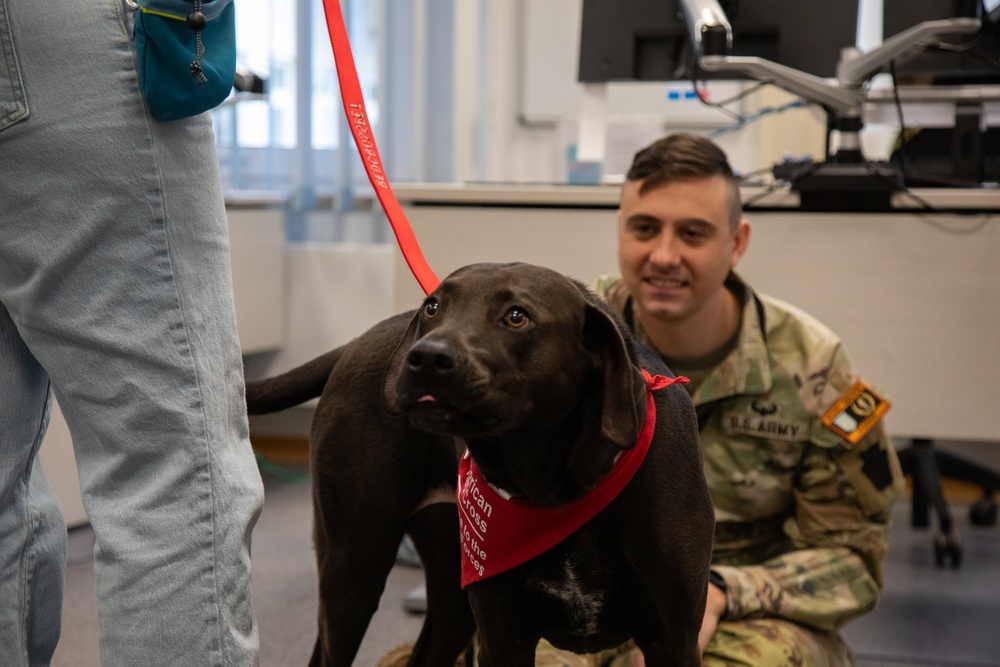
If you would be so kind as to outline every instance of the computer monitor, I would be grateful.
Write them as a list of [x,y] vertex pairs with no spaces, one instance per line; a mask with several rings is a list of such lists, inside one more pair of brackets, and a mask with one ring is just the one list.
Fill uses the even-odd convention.
[[[659,81],[690,80],[692,76],[691,51],[686,25],[679,0],[584,0],[583,7],[578,80],[585,83],[602,83],[612,81]],[[834,76],[842,48],[856,45],[858,0],[719,0],[733,29],[733,47],[730,55],[759,57],[821,77]],[[699,73],[697,77],[707,79],[739,79],[735,73]]]
[[941,40],[946,46],[927,49],[919,55],[895,68],[897,82],[901,85],[959,85],[1000,83],[1000,0],[883,0],[883,38],[888,38],[924,21],[945,19],[957,16],[980,16],[983,27],[975,34],[959,35]]

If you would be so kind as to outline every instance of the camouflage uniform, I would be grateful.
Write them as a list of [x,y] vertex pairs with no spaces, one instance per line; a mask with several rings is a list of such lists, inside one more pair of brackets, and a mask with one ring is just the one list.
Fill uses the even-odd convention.
[[[716,511],[717,524],[712,566],[727,582],[728,611],[706,653],[704,665],[850,665],[850,653],[836,632],[845,622],[873,609],[882,583],[881,563],[888,547],[890,508],[904,487],[898,460],[881,422],[854,446],[822,423],[821,416],[858,378],[839,338],[811,316],[779,300],[756,294],[733,273],[726,285],[743,297],[744,311],[737,346],[694,387],[692,397],[698,412],[706,475]],[[631,301],[624,283],[608,275],[598,280],[595,289],[633,328],[640,340],[647,341],[640,324],[631,320]],[[601,660],[602,665],[628,665],[622,658]]]

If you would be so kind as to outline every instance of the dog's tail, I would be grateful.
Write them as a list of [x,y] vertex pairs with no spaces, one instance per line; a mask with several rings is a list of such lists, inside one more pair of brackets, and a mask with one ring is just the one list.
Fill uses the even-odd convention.
[[246,401],[249,414],[263,414],[284,410],[319,396],[323,391],[330,374],[341,355],[343,348],[337,348],[300,366],[273,377],[246,383]]

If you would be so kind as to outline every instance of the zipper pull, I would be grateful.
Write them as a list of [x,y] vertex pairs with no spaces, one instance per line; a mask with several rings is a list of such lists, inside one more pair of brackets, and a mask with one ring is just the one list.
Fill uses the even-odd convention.
[[201,60],[204,55],[204,46],[201,37],[201,31],[207,26],[207,19],[205,15],[202,11],[202,0],[194,0],[194,6],[192,11],[186,18],[187,27],[194,33],[196,44],[196,55],[195,60],[191,62],[190,67],[191,75],[197,80],[199,84],[205,84],[208,80],[203,71],[201,64]]

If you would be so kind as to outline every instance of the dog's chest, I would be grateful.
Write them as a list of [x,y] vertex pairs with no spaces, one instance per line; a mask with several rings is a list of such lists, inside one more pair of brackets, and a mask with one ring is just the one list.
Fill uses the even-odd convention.
[[544,575],[533,576],[528,581],[529,587],[553,601],[563,609],[571,632],[581,637],[585,637],[597,634],[601,625],[600,620],[608,602],[608,587],[594,581],[592,577],[582,577],[579,566],[571,557],[566,557],[561,560],[561,567]]

